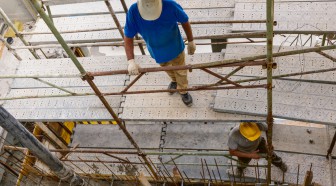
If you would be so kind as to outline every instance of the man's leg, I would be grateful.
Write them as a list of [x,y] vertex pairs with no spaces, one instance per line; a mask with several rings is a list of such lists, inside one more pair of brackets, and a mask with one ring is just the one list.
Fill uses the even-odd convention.
[[[188,70],[176,70],[175,72],[174,70],[177,83],[177,88],[180,89],[187,89],[188,87],[188,77],[187,79]],[[182,99],[182,100],[186,106],[191,106],[193,102],[193,100],[190,94],[186,91],[180,91],[180,92]],[[184,66],[185,64],[185,55],[184,50],[175,60],[174,58],[173,66]]]
[[[166,72],[171,79],[171,82],[168,87],[169,90],[173,90],[177,89],[177,85],[175,73],[174,71],[166,71]],[[159,65],[162,67],[173,66],[172,63],[172,61],[167,62]],[[176,92],[169,92],[170,95],[174,94]]]
[[[166,71],[166,72],[171,79],[172,82],[176,82],[175,72],[173,71]],[[160,64],[161,67],[173,66],[172,63],[172,61],[168,61],[168,62]]]
[[[285,167],[285,163],[281,160],[283,159],[277,155],[276,154],[273,150],[272,157],[272,164],[275,166],[279,168],[285,172],[286,172],[287,168],[287,165],[285,169],[284,165]],[[262,136],[261,141],[258,147],[259,153],[266,153],[267,155],[268,151],[267,144],[265,139]]]
[[[173,71],[175,75],[177,84],[177,88],[180,89],[187,89],[188,87],[188,81],[187,76],[188,70],[175,70],[177,71]],[[185,64],[185,54],[183,50],[176,58],[172,60],[172,65],[175,66],[184,66]],[[181,91],[180,94],[185,94],[188,92],[186,91]]]

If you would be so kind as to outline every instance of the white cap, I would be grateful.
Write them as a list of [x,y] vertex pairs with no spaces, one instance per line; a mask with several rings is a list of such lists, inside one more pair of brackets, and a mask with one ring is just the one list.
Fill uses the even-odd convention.
[[162,0],[138,0],[138,2],[137,4],[141,17],[146,20],[151,21],[158,19],[160,17],[162,10]]

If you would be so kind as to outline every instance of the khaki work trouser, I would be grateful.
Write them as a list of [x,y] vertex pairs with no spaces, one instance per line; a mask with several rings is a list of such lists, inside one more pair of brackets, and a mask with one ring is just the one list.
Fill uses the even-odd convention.
[[[171,79],[172,82],[177,82],[177,89],[187,89],[188,87],[188,81],[187,76],[188,70],[177,70],[173,71],[166,71],[166,72]],[[160,64],[161,67],[174,66],[184,66],[185,64],[185,54],[183,50],[182,53],[181,53],[174,59],[165,63]],[[181,91],[180,94],[184,94],[188,92],[186,91]]]

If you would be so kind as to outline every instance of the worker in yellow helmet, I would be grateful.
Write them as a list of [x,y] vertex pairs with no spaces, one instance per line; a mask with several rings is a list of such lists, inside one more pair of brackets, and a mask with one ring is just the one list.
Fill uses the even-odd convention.
[[[185,52],[184,54],[185,45],[178,26],[180,22],[187,37],[188,43],[187,51],[189,55],[193,55],[196,49],[196,46],[193,39],[192,31],[188,16],[180,5],[175,0],[139,0],[132,5],[127,13],[126,22],[124,31],[125,35],[124,42],[125,40],[125,47],[128,63],[128,71],[130,75],[138,75],[140,66],[136,63],[134,55],[134,43],[133,39],[135,35],[139,33],[146,43],[147,48],[152,58],[154,58],[157,64],[163,67],[172,66],[185,66]],[[188,87],[187,70],[176,70],[172,71],[166,71],[172,82],[168,86],[168,90],[183,89],[187,89]],[[180,93],[183,103],[188,106],[191,106],[193,102],[192,96],[185,90],[181,90]]]
[[[268,150],[266,141],[261,135],[261,131],[267,131],[267,126],[265,123],[247,122],[241,122],[240,125],[232,129],[229,135],[228,143],[229,151],[230,155],[237,156],[239,161],[237,169],[237,176],[241,177],[246,166],[252,159],[260,159],[261,157],[259,153],[263,153],[267,154]],[[284,172],[288,171],[287,170],[287,166],[282,160],[282,159],[273,152],[272,157],[272,164],[279,168]]]

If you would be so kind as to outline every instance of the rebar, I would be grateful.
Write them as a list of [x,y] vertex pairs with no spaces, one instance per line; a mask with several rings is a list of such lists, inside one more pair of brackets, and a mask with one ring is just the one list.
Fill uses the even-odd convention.
[[65,166],[55,155],[51,154],[49,150],[44,146],[25,128],[9,113],[2,107],[0,105],[0,123],[1,127],[14,136],[37,157],[62,179],[64,179],[71,183],[75,185],[81,185],[83,181],[80,177],[75,174],[74,171]]
[[223,184],[223,183],[219,169],[216,159],[215,157],[214,160],[216,167],[219,177],[221,184]]

